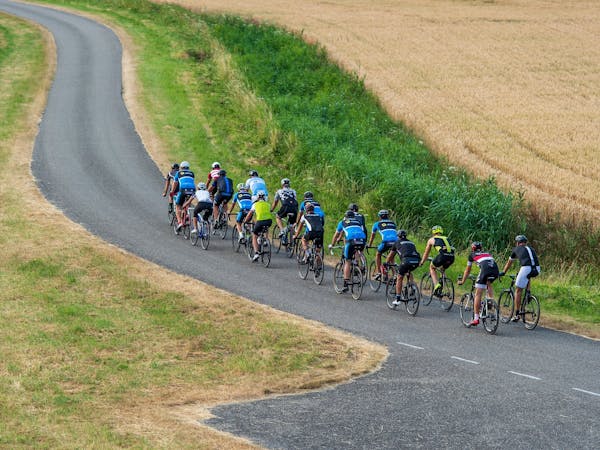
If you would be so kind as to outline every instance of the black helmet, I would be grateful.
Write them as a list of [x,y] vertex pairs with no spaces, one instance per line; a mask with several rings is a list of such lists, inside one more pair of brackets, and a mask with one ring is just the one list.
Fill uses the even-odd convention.
[[345,217],[348,218],[354,218],[355,216],[355,212],[351,210],[347,210],[345,214]]
[[348,207],[348,210],[351,210],[355,212],[358,212],[359,208],[357,204],[353,203],[350,203]]
[[180,166],[179,165],[178,163],[173,163],[172,168],[174,170],[178,170]]
[[311,203],[306,203],[305,208],[306,212],[314,212],[314,205]]
[[219,175],[221,176],[225,176],[227,174],[226,170],[222,169],[220,170],[219,171]]
[[528,240],[526,236],[524,235],[518,235],[515,237],[515,241],[518,243],[524,243],[528,242]]
[[254,176],[258,176],[258,172],[255,170],[250,170],[249,172],[249,176],[253,177]]
[[313,191],[306,191],[304,194],[304,199],[310,199],[314,198],[314,196],[312,192]]
[[407,238],[407,234],[406,230],[402,229],[401,229],[397,231],[397,234],[398,238],[402,239],[406,239]]
[[473,241],[475,242],[472,242],[471,247],[472,251],[481,251],[483,247],[481,242],[477,241]]

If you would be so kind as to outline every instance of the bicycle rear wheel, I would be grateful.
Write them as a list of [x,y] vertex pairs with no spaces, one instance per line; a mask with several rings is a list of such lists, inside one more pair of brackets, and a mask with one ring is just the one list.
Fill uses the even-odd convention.
[[288,258],[292,258],[294,254],[297,254],[297,247],[296,249],[297,242],[295,242],[292,238],[293,236],[290,229],[290,228],[289,224],[285,229],[284,240],[285,238],[285,249],[286,255]]
[[535,329],[539,321],[540,315],[540,304],[538,299],[534,295],[530,295],[526,300],[527,300],[523,305],[522,309],[523,311],[522,319],[526,329],[531,330]]
[[469,327],[471,322],[474,318],[474,299],[472,293],[466,293],[461,297],[460,308],[460,317],[462,322],[464,326]]
[[301,279],[306,279],[308,275],[310,269],[310,265],[308,260],[306,257],[306,253],[304,249],[301,249],[297,254],[298,273]]
[[427,306],[431,303],[433,295],[434,286],[433,285],[433,281],[428,271],[422,277],[420,283],[421,298],[423,305]]
[[218,233],[221,238],[221,239],[225,239],[227,235],[229,226],[228,225],[228,216],[226,212],[221,210],[218,217],[218,222],[219,226]]
[[206,251],[210,243],[210,226],[208,222],[204,221],[202,221],[199,227],[200,239],[201,247]]
[[341,294],[343,291],[344,283],[343,268],[344,264],[340,260],[336,265],[333,272],[333,283],[336,293]]
[[363,285],[367,283],[368,273],[368,271],[369,267],[365,256],[363,252],[360,252],[360,257],[357,262],[358,263],[358,267],[361,271],[362,279],[362,283]]
[[407,312],[411,315],[416,315],[419,307],[420,299],[420,294],[419,289],[417,285],[414,281],[410,281],[406,287],[406,298],[405,307]]
[[[368,277],[370,289],[375,292],[378,292],[381,286],[382,281],[382,277],[381,274],[376,271],[376,261],[372,261],[370,265],[369,266]],[[377,279],[373,278],[377,275]]]
[[445,276],[443,276],[442,286],[442,290],[441,294],[438,298],[440,303],[440,307],[445,311],[449,311],[453,307],[454,301],[454,286],[452,280]]
[[386,301],[388,308],[393,309],[391,310],[396,310],[398,305],[394,305],[393,303],[396,299],[396,291],[395,293],[396,285],[396,271],[394,267],[389,267],[387,271],[387,280],[385,284],[386,285],[385,292]]
[[261,245],[261,261],[264,267],[269,267],[271,260],[271,245],[268,238],[267,233],[265,233]]
[[198,226],[197,232],[192,234],[191,232],[190,237],[190,242],[193,246],[197,246],[198,242],[200,239],[201,221],[199,221]]
[[499,311],[500,319],[502,323],[508,323],[512,317],[514,312],[514,299],[513,292],[509,289],[505,289],[500,294],[498,303],[499,305]]
[[360,267],[353,265],[352,269],[351,280],[351,294],[353,299],[358,300],[361,298],[363,287],[364,279],[363,274]]
[[275,224],[275,225],[272,230],[271,235],[271,239],[272,247],[277,255],[280,251],[282,246],[282,242],[280,237],[279,236],[281,231],[282,231],[280,227],[279,226]]
[[324,276],[324,271],[323,258],[322,251],[314,249],[315,253],[313,259],[313,279],[316,284],[319,285],[322,283]]
[[483,301],[487,302],[486,313],[485,317],[482,318],[483,322],[484,328],[489,334],[495,334],[497,330],[499,322],[499,313],[498,304],[492,299],[486,299]]
[[232,228],[231,238],[232,248],[234,252],[238,253],[242,244],[239,239],[239,233],[237,232],[237,228],[233,227],[235,228]]

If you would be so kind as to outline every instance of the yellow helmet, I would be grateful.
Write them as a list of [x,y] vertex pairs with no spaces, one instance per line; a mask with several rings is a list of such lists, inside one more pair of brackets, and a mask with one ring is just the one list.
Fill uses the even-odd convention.
[[443,228],[439,225],[434,225],[431,230],[432,234],[442,234],[443,232]]

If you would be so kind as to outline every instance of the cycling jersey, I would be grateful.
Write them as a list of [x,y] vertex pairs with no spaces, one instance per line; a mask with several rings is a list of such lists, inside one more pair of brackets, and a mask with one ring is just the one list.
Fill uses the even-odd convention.
[[445,236],[439,236],[435,235],[437,236],[433,236],[434,241],[433,246],[439,253],[444,254],[454,254],[455,249],[451,245],[447,237]]
[[251,195],[249,192],[245,191],[240,191],[235,194],[233,198],[233,202],[237,204],[240,210],[250,210],[252,206],[252,200]]
[[207,190],[197,190],[195,194],[195,196],[198,202],[211,203],[212,205],[212,200],[210,194]]
[[320,203],[313,199],[307,199],[309,200],[304,200],[300,205],[300,212],[304,213],[305,211],[305,207],[307,203],[311,203],[314,207],[314,212],[320,216],[324,224],[325,213],[324,212],[321,207]]
[[468,258],[467,265],[471,267],[474,261],[480,269],[480,272],[475,282],[475,287],[481,289],[485,289],[488,281],[491,282],[499,277],[499,269],[493,257],[490,253],[481,251],[471,252]]
[[359,221],[362,227],[365,237],[367,234],[367,230],[365,218],[363,215],[357,212],[355,212],[355,219]]
[[266,197],[268,197],[268,191],[266,186],[266,182],[262,178],[258,177],[250,177],[245,183],[252,195],[255,200],[257,193],[261,190],[265,192]]
[[208,175],[207,185],[208,185],[213,181],[220,177],[219,173],[221,169],[220,168],[216,168],[211,170]]
[[270,211],[270,207],[269,203],[263,200],[259,200],[252,204],[251,211],[253,211],[253,215],[256,221],[260,221],[271,220],[273,219],[272,215]]
[[233,194],[233,182],[230,177],[224,176],[220,176],[215,180],[214,179],[213,184],[216,188],[216,192],[221,195],[225,197],[229,196],[230,198]]
[[185,190],[189,192],[188,190],[195,191],[195,186],[194,173],[190,170],[185,169],[183,170],[179,170],[175,176],[174,180],[179,182],[179,191]]
[[321,216],[315,213],[305,213],[302,218],[302,222],[306,229],[306,233],[313,231],[316,232],[323,232],[323,225],[322,221]]
[[520,245],[522,246],[517,246],[513,249],[511,254],[510,259],[515,260],[519,260],[521,266],[530,266],[532,267],[539,266],[539,261],[536,252],[531,247],[524,245]]
[[277,191],[275,195],[275,201],[280,201],[283,206],[292,207],[296,209],[298,208],[297,195],[295,190],[290,188],[282,188]]
[[416,248],[415,244],[409,240],[404,240],[398,239],[394,244],[394,251],[400,256],[402,263],[412,264],[416,263],[418,265],[420,261],[420,255]]
[[379,232],[383,243],[389,243],[397,241],[396,225],[394,221],[387,219],[383,219],[374,223],[372,229],[372,233]]
[[344,232],[344,236],[346,241],[353,240],[365,240],[366,236],[361,223],[358,219],[354,218],[346,218],[338,223],[336,230],[338,232]]

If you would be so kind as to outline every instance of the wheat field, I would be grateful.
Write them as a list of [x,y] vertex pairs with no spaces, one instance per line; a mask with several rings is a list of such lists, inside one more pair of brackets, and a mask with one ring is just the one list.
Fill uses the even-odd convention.
[[435,151],[447,157],[452,165],[461,165],[480,177],[494,176],[503,187],[524,193],[541,219],[560,211],[565,221],[586,219],[600,226],[600,155],[600,1],[523,0],[371,0],[175,0],[178,4],[200,11],[235,13],[279,24],[302,33],[308,41],[317,41],[326,47],[332,59],[365,79],[365,83],[379,98],[392,117],[404,123],[414,131]]

